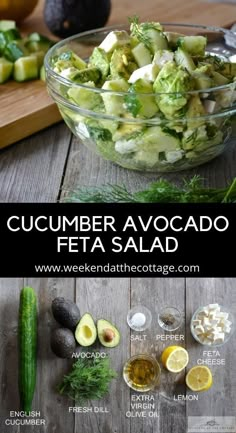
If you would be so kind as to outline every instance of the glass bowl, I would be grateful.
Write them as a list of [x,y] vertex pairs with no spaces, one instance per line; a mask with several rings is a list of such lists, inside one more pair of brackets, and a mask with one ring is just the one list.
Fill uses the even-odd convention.
[[[186,117],[183,109],[176,112],[174,117],[169,117],[158,111],[152,118],[134,117],[126,111],[117,116],[112,113],[112,108],[107,113],[103,102],[106,98],[112,107],[114,100],[121,108],[121,113],[126,104],[126,97],[131,93],[112,91],[77,83],[61,76],[53,70],[53,58],[68,50],[74,50],[83,60],[88,60],[95,46],[98,46],[110,31],[117,29],[129,30],[128,26],[109,27],[82,33],[61,41],[53,46],[48,52],[45,58],[46,80],[49,93],[57,104],[63,118],[71,130],[84,144],[103,158],[111,161],[125,168],[151,172],[174,172],[191,168],[202,164],[213,159],[224,151],[232,131],[231,124],[232,117],[236,111],[236,82],[206,89],[198,90],[182,93],[149,93],[142,97],[150,97],[158,103],[160,97],[175,100],[179,98],[185,98],[187,102],[195,96],[199,96],[205,108],[205,114],[200,116]],[[234,48],[226,46],[224,36],[229,35],[235,38],[234,34],[228,30],[220,28],[195,25],[162,23],[166,32],[176,32],[187,35],[204,35],[208,37],[207,53],[227,60],[236,53]],[[81,93],[87,99],[100,102],[92,109],[81,103]],[[75,101],[76,97],[68,99],[72,88],[74,95],[80,94],[79,105]],[[214,104],[214,111],[210,112],[208,107]],[[137,138],[129,139],[131,132]]]
[[127,385],[134,390],[140,392],[145,392],[149,391],[153,389],[159,384],[161,371],[159,364],[155,358],[147,354],[139,354],[134,356],[127,360],[124,366],[123,371],[123,377]]
[[228,320],[232,323],[231,325],[231,329],[230,333],[225,333],[225,337],[224,342],[220,343],[216,343],[212,342],[211,344],[205,343],[202,342],[198,337],[195,332],[193,322],[196,318],[198,314],[204,307],[199,307],[195,312],[192,317],[191,321],[190,326],[191,333],[193,337],[199,344],[210,347],[218,347],[222,346],[229,341],[229,340],[234,332],[235,328],[235,326],[234,315],[225,307],[221,305],[219,305],[221,313],[222,312],[228,313]]
[[175,307],[167,306],[163,308],[159,311],[158,318],[158,323],[161,328],[166,331],[175,331],[180,328],[181,325],[183,320],[181,312]]
[[[129,310],[127,317],[127,322],[130,328],[135,331],[140,332],[141,332],[149,328],[151,324],[152,320],[152,315],[149,309],[146,307],[142,305],[138,305]],[[137,314],[142,316],[138,318],[142,320],[143,316],[145,317],[145,322],[140,324],[138,322],[137,318]],[[137,321],[137,323],[136,324],[135,317]]]

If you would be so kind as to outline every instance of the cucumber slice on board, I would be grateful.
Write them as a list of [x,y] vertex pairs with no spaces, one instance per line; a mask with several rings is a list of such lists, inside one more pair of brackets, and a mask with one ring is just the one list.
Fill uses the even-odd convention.
[[12,73],[13,69],[13,63],[2,57],[1,59],[0,57],[0,84],[4,83],[4,82],[8,81]]
[[22,57],[17,60],[14,64],[14,70],[13,74],[14,78],[15,81],[22,82],[38,78],[39,72],[37,60],[35,56],[25,56],[27,57]]

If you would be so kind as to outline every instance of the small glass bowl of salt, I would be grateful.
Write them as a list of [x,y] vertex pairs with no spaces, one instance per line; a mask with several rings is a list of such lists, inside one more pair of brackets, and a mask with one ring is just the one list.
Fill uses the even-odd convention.
[[152,319],[152,315],[149,309],[146,307],[142,305],[138,305],[134,307],[128,312],[127,318],[127,322],[129,326],[132,330],[140,332],[145,330],[149,328],[151,324]]

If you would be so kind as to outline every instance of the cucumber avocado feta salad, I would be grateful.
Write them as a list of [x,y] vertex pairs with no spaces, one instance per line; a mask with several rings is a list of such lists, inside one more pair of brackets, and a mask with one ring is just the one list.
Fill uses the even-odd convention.
[[[58,104],[65,120],[77,136],[89,145],[96,146],[96,150],[105,158],[116,162],[124,167],[154,171],[185,168],[205,162],[221,152],[229,131],[228,120],[230,116],[229,112],[236,98],[236,64],[227,59],[206,51],[207,37],[200,35],[191,36],[165,31],[159,23],[153,22],[141,23],[137,17],[130,20],[130,33],[124,30],[110,31],[98,47],[94,48],[90,58],[85,62],[74,51],[66,50],[51,59],[52,68],[56,73],[65,78],[60,86],[61,92],[69,104]],[[222,88],[218,87],[226,84],[230,85]]]
[[53,43],[47,37],[43,36],[36,32],[32,33],[25,38],[22,37],[19,31],[16,27],[15,21],[7,20],[0,20],[0,84],[3,84],[12,78],[16,81],[21,82],[39,78],[44,79],[44,69],[43,65],[44,57],[46,53]]

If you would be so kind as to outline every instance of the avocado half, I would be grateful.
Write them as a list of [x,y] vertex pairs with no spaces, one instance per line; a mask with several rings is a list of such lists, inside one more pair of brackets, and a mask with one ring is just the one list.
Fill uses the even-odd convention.
[[85,313],[81,318],[81,319],[78,324],[75,331],[75,338],[76,340],[81,346],[86,347],[90,346],[96,341],[97,335],[97,330],[94,321],[92,317],[89,313]]
[[115,347],[119,344],[120,340],[120,333],[118,329],[112,324],[108,321],[103,319],[99,319],[97,322],[98,338],[101,344],[106,347],[111,348]]

